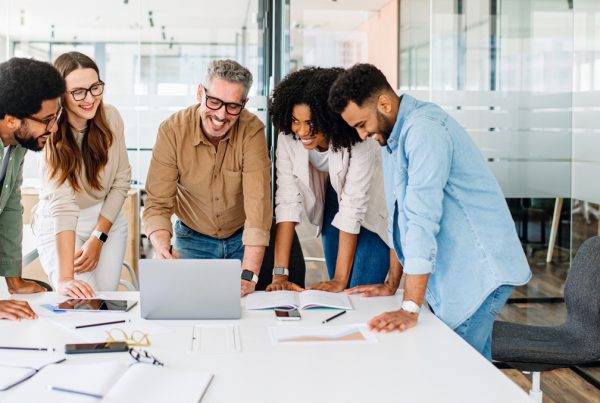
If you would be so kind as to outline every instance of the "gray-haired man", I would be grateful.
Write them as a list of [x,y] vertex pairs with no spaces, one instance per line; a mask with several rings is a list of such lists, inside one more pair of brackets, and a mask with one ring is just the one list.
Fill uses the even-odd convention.
[[[143,219],[145,230],[155,249],[155,258],[230,259],[242,259],[241,296],[254,291],[269,238],[272,216],[270,189],[270,166],[263,122],[244,108],[252,81],[252,75],[246,68],[231,60],[217,60],[209,63],[204,83],[198,86],[197,98],[199,103],[175,113],[162,123],[159,129],[146,184],[147,197]],[[178,219],[173,229],[170,218],[174,212]],[[170,247],[173,232],[175,236],[174,248]]]

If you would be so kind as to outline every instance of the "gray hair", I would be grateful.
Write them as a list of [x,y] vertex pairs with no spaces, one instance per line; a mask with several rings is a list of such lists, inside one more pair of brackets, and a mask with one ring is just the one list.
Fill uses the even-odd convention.
[[225,60],[216,60],[210,61],[207,67],[204,83],[205,87],[209,87],[215,77],[231,82],[242,84],[244,87],[244,98],[246,98],[253,81],[252,73],[246,68],[233,60],[227,59]]

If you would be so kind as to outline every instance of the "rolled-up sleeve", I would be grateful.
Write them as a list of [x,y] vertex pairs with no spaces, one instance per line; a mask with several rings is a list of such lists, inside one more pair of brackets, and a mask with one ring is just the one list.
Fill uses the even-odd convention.
[[121,210],[130,188],[131,172],[131,168],[129,162],[125,143],[124,130],[124,125],[121,116],[117,113],[111,119],[115,120],[112,123],[115,129],[116,144],[113,148],[113,153],[109,158],[118,158],[117,171],[113,182],[103,203],[100,214],[113,224]]
[[405,138],[405,152],[409,162],[407,170],[408,180],[405,200],[403,208],[407,219],[407,225],[406,238],[403,242],[404,266],[404,272],[408,274],[427,274],[433,272],[437,251],[437,242],[436,237],[439,232],[443,209],[444,188],[448,182],[453,152],[453,144],[450,136],[442,122],[421,117],[413,123],[407,122],[408,126]]
[[354,145],[351,150],[351,155],[344,185],[341,191],[339,209],[332,222],[335,227],[345,232],[353,234],[358,234],[366,214],[369,197],[369,191],[374,172],[375,151],[370,141],[362,141]]
[[149,236],[155,231],[163,229],[168,231],[172,234],[172,225],[170,219],[173,212],[176,201],[177,189],[177,184],[179,177],[177,165],[177,159],[175,133],[167,121],[160,126],[155,144],[153,150],[152,158],[147,177],[146,185],[147,197],[143,217],[143,221],[146,234]]
[[290,140],[287,135],[279,133],[276,152],[276,167],[277,187],[275,197],[275,210],[276,222],[293,222],[297,223],[301,222],[301,217],[303,206],[303,197],[297,186],[293,173],[293,162],[292,147],[290,147]]
[[244,245],[253,246],[268,246],[273,211],[272,210],[270,184],[271,179],[270,175],[271,163],[268,154],[264,126],[260,124],[249,128],[249,133],[244,136],[242,163],[242,179],[245,219],[242,241]]

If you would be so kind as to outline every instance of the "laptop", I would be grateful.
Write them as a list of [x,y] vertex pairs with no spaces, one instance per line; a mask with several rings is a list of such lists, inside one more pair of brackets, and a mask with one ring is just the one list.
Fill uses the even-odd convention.
[[145,319],[239,319],[241,315],[240,294],[240,283],[241,261],[236,259],[170,259],[166,260],[152,259],[141,259],[139,263],[141,316]]

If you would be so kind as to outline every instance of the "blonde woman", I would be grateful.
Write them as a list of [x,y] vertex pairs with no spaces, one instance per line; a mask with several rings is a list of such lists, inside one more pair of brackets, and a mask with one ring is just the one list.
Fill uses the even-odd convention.
[[131,172],[125,145],[123,120],[116,109],[103,103],[104,82],[100,78],[98,67],[92,59],[80,52],[69,52],[59,56],[53,64],[66,81],[66,91],[61,99],[64,110],[57,132],[51,136],[45,149],[42,167],[42,187],[35,226],[41,263],[55,289],[64,295],[79,298],[93,297],[96,291],[113,291],[118,288],[121,266],[124,257],[127,234],[127,224],[121,210],[129,189]]

